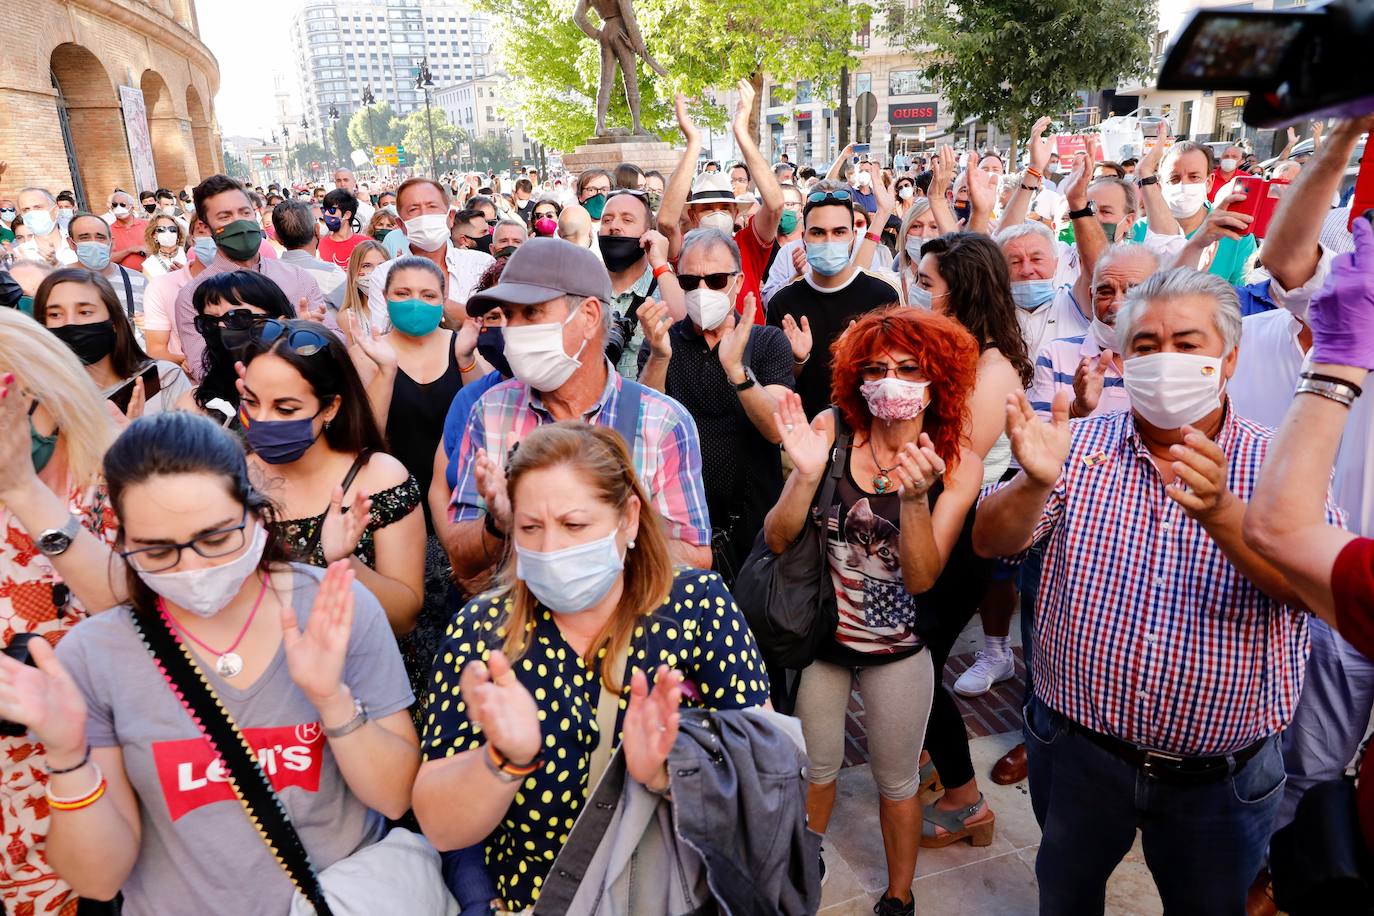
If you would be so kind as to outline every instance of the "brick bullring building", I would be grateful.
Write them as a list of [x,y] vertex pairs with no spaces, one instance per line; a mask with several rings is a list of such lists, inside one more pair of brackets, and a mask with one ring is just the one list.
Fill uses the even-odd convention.
[[[132,192],[160,187],[178,189],[223,169],[221,148],[212,103],[220,80],[216,59],[200,40],[193,0],[25,0],[5,5],[0,27],[4,34],[4,64],[0,68],[0,160],[9,163],[0,192],[11,195],[28,185],[75,190],[80,205],[102,213],[109,194],[117,187]],[[140,92],[144,117],[138,118]]]

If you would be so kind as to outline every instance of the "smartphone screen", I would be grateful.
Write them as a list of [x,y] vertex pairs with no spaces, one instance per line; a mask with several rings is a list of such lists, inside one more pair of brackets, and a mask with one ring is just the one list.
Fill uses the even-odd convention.
[[157,364],[152,362],[143,372],[119,386],[106,397],[122,412],[126,412],[134,392],[135,383],[140,377],[143,381],[145,401],[150,400],[160,392],[160,376]]
[[872,145],[866,143],[861,144],[854,144],[852,151],[852,163],[857,164],[861,156],[869,154]]

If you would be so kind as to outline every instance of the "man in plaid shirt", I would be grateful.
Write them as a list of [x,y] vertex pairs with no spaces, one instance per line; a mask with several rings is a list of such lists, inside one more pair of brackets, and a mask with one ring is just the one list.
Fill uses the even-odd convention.
[[1008,405],[1008,433],[1023,473],[982,500],[974,527],[974,549],[987,556],[1013,556],[1044,538],[1044,563],[1035,618],[1034,694],[1024,714],[1032,804],[1044,833],[1036,864],[1042,914],[1103,912],[1107,879],[1142,829],[1145,855],[1167,912],[1239,913],[1262,858],[1283,791],[1284,771],[1278,740],[1298,700],[1309,645],[1306,618],[1293,587],[1276,568],[1245,544],[1241,532],[1246,504],[1255,486],[1272,431],[1234,415],[1224,389],[1236,363],[1241,318],[1235,290],[1221,278],[1183,268],[1158,273],[1130,291],[1116,321],[1130,411],[1068,421],[1069,391],[1056,393],[1050,423],[1039,420],[1022,394]]
[[[511,448],[538,426],[563,420],[582,420],[597,425],[615,427],[627,386],[604,356],[611,292],[608,271],[591,252],[560,239],[531,239],[511,256],[497,285],[469,298],[466,308],[473,317],[499,306],[505,314],[504,349],[515,378],[490,388],[474,405],[455,456],[457,481],[450,503],[450,520],[455,523],[444,544],[457,577],[475,581],[502,558],[511,520],[503,467]],[[674,561],[708,569],[711,565],[710,524],[702,481],[699,440],[693,418],[677,401],[640,385],[635,441],[628,444],[636,468],[666,528]]]

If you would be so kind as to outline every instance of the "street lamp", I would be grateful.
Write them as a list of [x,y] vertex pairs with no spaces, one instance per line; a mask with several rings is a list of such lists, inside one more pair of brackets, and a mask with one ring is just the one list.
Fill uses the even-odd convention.
[[330,151],[331,157],[338,153],[337,132],[337,126],[340,115],[338,108],[331,104],[328,109],[328,116],[330,119],[330,130],[328,143],[321,143]]
[[283,151],[286,158],[286,170],[289,181],[292,174],[292,163],[290,155],[290,138],[288,126],[284,122],[282,126],[283,146]]
[[432,124],[432,119],[430,97],[430,91],[434,86],[426,57],[421,63],[416,78],[416,88],[424,90],[425,100],[426,122],[429,145],[431,178],[435,177],[436,172],[435,157],[435,148]]
[[368,107],[368,116],[369,128],[372,138],[372,144],[374,147],[379,145],[379,139],[375,127],[374,111],[370,107],[377,101],[369,85],[364,87],[361,98],[364,105]]

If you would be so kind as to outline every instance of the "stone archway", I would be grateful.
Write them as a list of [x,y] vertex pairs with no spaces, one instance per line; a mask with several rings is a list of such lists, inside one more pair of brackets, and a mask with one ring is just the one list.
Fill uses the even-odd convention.
[[190,123],[198,176],[191,183],[197,183],[217,171],[213,151],[213,131],[200,96],[195,87],[189,84],[186,91],[186,108]]
[[103,210],[108,196],[116,187],[133,188],[133,176],[118,94],[109,76],[98,58],[88,48],[72,43],[62,43],[52,51],[49,62],[59,123],[64,129],[74,190],[82,192],[82,204],[94,210]]
[[145,70],[140,81],[140,86],[144,99],[158,185],[170,188],[180,188],[188,184],[192,175],[189,167],[195,160],[191,147],[191,126],[177,114],[173,98],[165,80],[155,70]]

